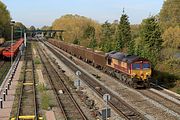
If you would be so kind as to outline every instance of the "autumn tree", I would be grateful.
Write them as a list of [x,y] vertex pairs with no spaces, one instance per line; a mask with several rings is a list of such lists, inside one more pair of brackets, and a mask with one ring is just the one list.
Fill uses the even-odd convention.
[[165,30],[170,27],[180,26],[180,1],[178,0],[166,0],[166,2],[165,0],[162,8],[160,12],[159,18],[160,22],[160,26],[161,26],[163,30]]
[[77,15],[67,14],[69,15],[65,15],[55,20],[52,25],[52,29],[62,29],[66,31],[63,34],[64,40],[67,42],[71,42],[71,43],[76,39],[80,40],[80,44],[86,46],[86,47],[88,46],[90,41],[86,40],[84,37],[84,31],[89,27],[87,26],[91,26],[95,28],[95,37],[97,41],[100,41],[100,32],[101,28],[100,24],[93,20],[89,18],[83,16]]
[[9,11],[8,11],[6,6],[0,1],[0,37],[6,37],[6,39],[9,35],[10,31],[10,23],[11,19]]
[[180,48],[180,27],[176,26],[178,27],[171,27],[166,30],[165,31],[162,37],[163,39],[163,46],[167,48],[168,47],[169,48],[173,48],[177,49]]

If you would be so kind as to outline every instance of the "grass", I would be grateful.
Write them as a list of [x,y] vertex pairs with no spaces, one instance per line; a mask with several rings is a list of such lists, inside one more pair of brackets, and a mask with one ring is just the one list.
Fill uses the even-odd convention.
[[34,57],[34,63],[37,64],[41,64],[40,58],[36,57],[35,59]]
[[41,95],[41,108],[47,110],[48,110],[48,109],[50,106],[50,97],[47,92],[43,92]]
[[180,94],[180,88],[176,90],[176,93]]
[[38,90],[40,94],[41,106],[42,109],[47,110],[48,110],[48,109],[51,105],[51,98],[47,91],[48,91],[46,87],[45,88],[44,84],[39,84],[38,86]]

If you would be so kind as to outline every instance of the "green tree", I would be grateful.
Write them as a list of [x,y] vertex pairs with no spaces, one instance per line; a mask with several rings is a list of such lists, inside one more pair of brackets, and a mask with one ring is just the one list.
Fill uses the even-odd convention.
[[0,37],[5,37],[6,39],[9,35],[10,31],[10,23],[11,19],[9,11],[8,11],[6,6],[0,1]]
[[160,25],[162,28],[164,30],[170,27],[180,26],[180,1],[178,0],[166,0],[166,2],[165,0],[162,8],[160,12],[159,18],[160,22]]
[[44,26],[40,29],[43,30],[51,30],[53,28],[49,26]]
[[92,26],[87,26],[87,27],[84,32],[84,38],[90,38],[95,37],[95,28]]
[[157,21],[154,16],[151,17],[146,19],[145,18],[141,24],[140,38],[142,43],[138,43],[143,45],[143,49],[141,49],[142,51],[137,52],[136,50],[136,53],[140,53],[140,56],[147,58],[154,64],[152,65],[156,65],[156,64],[159,59],[159,54],[162,47],[162,40],[160,28]]
[[81,45],[80,44],[80,40],[77,38],[75,38],[73,42],[73,44]]
[[25,31],[26,27],[25,25],[22,25],[24,24],[20,22],[16,22],[14,26],[14,29],[24,29]]
[[122,50],[129,53],[129,54],[133,54],[134,50],[133,46],[134,44],[132,39],[131,38],[131,33],[130,22],[129,22],[127,14],[124,13],[124,9],[123,12],[123,13],[120,19],[120,20],[117,32],[117,49],[122,49],[120,50],[124,49]]
[[110,22],[109,24],[107,20],[102,26],[101,37],[101,41],[100,46],[101,50],[105,51],[103,52],[108,52],[113,50],[112,45],[112,41],[113,41],[112,37],[113,33],[112,35],[111,25]]
[[97,44],[95,36],[95,28],[93,26],[89,26],[85,29],[84,33],[84,37],[89,40],[90,40],[88,47],[93,48],[93,51],[94,49],[97,45]]
[[29,30],[35,30],[37,29],[33,26],[30,26]]

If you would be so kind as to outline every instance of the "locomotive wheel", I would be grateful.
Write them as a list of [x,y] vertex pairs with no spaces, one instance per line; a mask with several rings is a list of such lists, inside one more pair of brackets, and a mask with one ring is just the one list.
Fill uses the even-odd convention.
[[150,88],[150,83],[149,82],[145,82],[144,85],[145,88]]
[[132,86],[135,90],[137,87],[137,83],[133,83],[133,86]]

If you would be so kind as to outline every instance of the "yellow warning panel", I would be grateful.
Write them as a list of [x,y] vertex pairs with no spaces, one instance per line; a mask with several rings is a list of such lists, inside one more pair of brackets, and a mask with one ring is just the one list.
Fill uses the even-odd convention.
[[[19,116],[19,119],[22,120],[34,120],[35,118],[35,116]],[[43,120],[43,117],[39,117],[38,120]],[[16,118],[11,118],[11,120],[16,120]]]
[[29,119],[34,120],[35,116],[19,116],[19,119],[27,120],[31,120]]
[[23,83],[23,85],[33,85],[33,83]]

